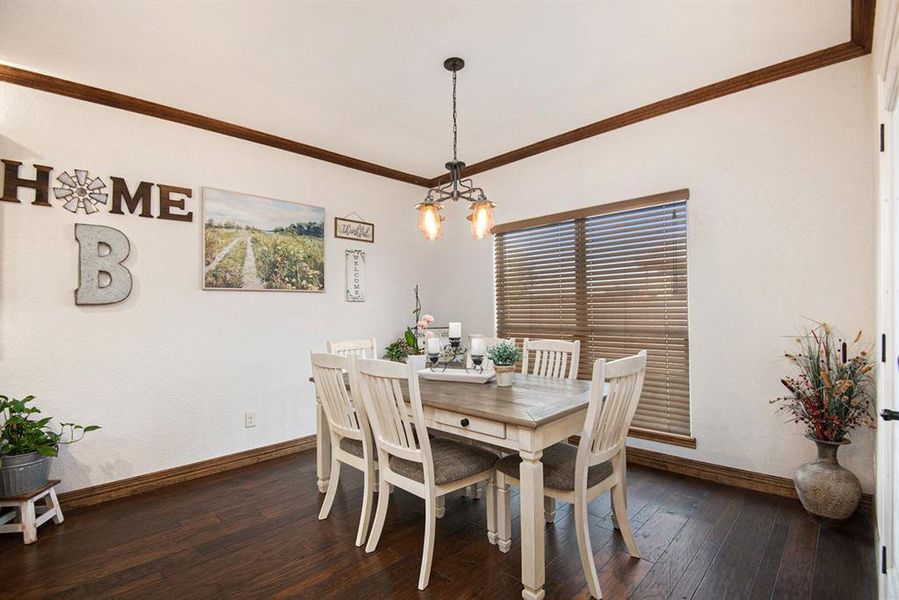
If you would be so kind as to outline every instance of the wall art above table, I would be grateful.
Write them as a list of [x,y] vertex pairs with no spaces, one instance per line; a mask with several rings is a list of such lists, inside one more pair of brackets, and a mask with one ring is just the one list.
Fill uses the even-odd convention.
[[302,291],[324,292],[324,208],[241,193],[203,187],[203,248],[204,256],[203,289],[212,290]]

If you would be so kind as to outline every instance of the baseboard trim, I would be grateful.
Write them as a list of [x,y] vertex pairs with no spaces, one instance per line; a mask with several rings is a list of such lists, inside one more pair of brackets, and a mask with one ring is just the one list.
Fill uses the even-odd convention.
[[[164,487],[282,457],[315,448],[316,440],[315,434],[308,436],[182,466],[67,492],[59,495],[60,502],[68,509],[83,507],[135,495]],[[633,464],[745,489],[794,499],[798,498],[792,479],[720,465],[629,446],[627,450],[627,461]],[[862,494],[861,510],[873,515],[874,498],[869,494]],[[579,439],[575,436],[568,441],[577,445]]]
[[[672,472],[699,479],[711,481],[730,486],[791,498],[798,499],[793,480],[788,478],[766,474],[674,456],[639,448],[627,447],[627,462],[634,464],[664,471]],[[863,494],[860,510],[873,514],[873,495]]]
[[171,485],[251,465],[257,463],[301,452],[315,447],[316,435],[312,435],[202,461],[151,473],[67,492],[60,494],[59,499],[62,505],[69,509],[87,506],[135,495]]

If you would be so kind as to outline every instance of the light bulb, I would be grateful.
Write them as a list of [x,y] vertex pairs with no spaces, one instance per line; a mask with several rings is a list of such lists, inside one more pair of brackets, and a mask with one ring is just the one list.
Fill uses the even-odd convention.
[[468,218],[471,222],[471,234],[474,239],[482,239],[491,232],[494,222],[492,210],[494,204],[489,201],[480,201],[472,204],[471,208],[472,212]]
[[439,211],[442,207],[436,203],[430,202],[423,202],[416,206],[420,211],[418,228],[423,234],[425,238],[432,241],[438,239],[442,233],[442,218]]

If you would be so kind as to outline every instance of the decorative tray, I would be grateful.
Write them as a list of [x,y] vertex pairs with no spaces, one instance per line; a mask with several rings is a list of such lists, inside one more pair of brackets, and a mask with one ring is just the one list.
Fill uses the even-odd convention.
[[494,378],[496,372],[492,369],[486,369],[482,372],[472,370],[468,371],[458,368],[451,368],[444,370],[442,367],[433,369],[427,368],[418,371],[419,377],[423,379],[442,381],[483,384]]

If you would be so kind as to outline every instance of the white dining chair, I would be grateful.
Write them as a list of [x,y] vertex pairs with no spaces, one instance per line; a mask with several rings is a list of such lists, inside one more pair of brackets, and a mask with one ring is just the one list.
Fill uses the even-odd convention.
[[[532,340],[524,337],[522,348],[522,374],[528,374],[529,368],[532,375],[543,377],[562,379],[577,379],[580,354],[580,341],[572,341],[545,339]],[[545,521],[549,523],[554,522],[556,509],[554,499],[547,495],[544,499],[544,509]],[[533,352],[533,360],[530,359]]]
[[344,374],[350,367],[350,359],[336,354],[312,353],[311,359],[315,388],[328,422],[331,440],[331,465],[330,482],[319,515],[319,521],[328,518],[338,487],[341,463],[363,471],[362,510],[355,545],[362,546],[365,542],[371,517],[377,472],[376,452],[368,421],[359,401],[350,393],[345,384]]
[[[471,351],[472,345],[471,340],[475,338],[480,338],[484,340],[486,350],[487,349],[500,343],[506,342],[515,343],[515,339],[511,338],[507,339],[489,336],[485,336],[481,334],[470,334],[469,339],[468,351],[466,362],[466,368],[469,369],[475,367],[471,357]],[[493,363],[485,356],[484,362],[482,366],[486,369],[486,368]]]
[[[525,338],[523,342],[522,353],[522,374],[528,374],[529,367],[532,375],[563,379],[577,379],[580,350],[580,341],[551,340],[547,339],[532,340]],[[533,361],[529,358],[533,351]]]
[[327,341],[327,349],[329,353],[344,356],[357,356],[361,358],[377,358],[378,348],[375,338],[366,339],[335,341]]
[[[494,466],[497,456],[483,449],[444,438],[428,439],[417,374],[412,366],[381,360],[351,359],[352,386],[359,390],[373,429],[379,459],[380,479],[380,492],[373,527],[365,550],[372,553],[377,547],[384,525],[390,497],[386,487],[391,484],[425,500],[425,526],[423,550],[418,589],[424,590],[429,582],[436,530],[437,500],[449,493],[482,481],[488,481],[488,491],[493,489]],[[496,531],[495,512],[495,499],[491,491],[487,504],[488,539],[495,540]],[[407,383],[409,408],[401,385]]]
[[[552,446],[543,451],[544,495],[573,504],[576,534],[582,565],[591,595],[595,598],[602,598],[589,535],[588,504],[611,488],[613,517],[631,556],[640,558],[627,513],[625,451],[627,434],[641,395],[646,365],[646,350],[636,355],[611,362],[600,359],[594,363],[589,405],[578,447],[563,442]],[[501,551],[507,552],[510,547],[511,518],[509,484],[518,485],[520,456],[510,455],[497,462],[497,541]],[[606,383],[608,387],[604,400],[603,393]]]

